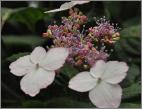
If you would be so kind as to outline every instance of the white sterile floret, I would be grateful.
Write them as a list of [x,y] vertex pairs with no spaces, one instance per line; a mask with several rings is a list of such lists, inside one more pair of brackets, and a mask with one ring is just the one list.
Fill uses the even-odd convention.
[[118,83],[120,83],[126,76],[126,72],[128,71],[128,67],[126,63],[122,62],[114,61],[110,61],[106,63],[102,60],[98,60],[95,65],[90,69],[90,72],[81,72],[74,77],[69,81],[69,88],[70,88],[79,92],[84,92],[89,91],[89,97],[92,103],[98,107],[101,108],[115,108],[119,107],[121,100],[122,93],[122,89]]
[[56,70],[63,66],[67,57],[69,53],[68,49],[66,48],[60,48],[62,47],[57,48],[53,48],[46,52],[44,48],[40,47],[36,47],[30,55],[25,56],[21,57],[14,62],[10,64],[9,68],[11,73],[17,76],[24,76],[21,81],[20,84],[22,90],[27,94],[31,96],[33,96],[37,95],[40,91],[40,89],[45,88],[51,84],[54,80],[55,76],[55,70]]
[[49,11],[44,12],[46,13],[50,13],[62,11],[69,9],[70,9],[76,5],[79,5],[84,4],[89,2],[91,1],[69,1],[71,2],[66,2],[59,7],[61,8],[51,10]]

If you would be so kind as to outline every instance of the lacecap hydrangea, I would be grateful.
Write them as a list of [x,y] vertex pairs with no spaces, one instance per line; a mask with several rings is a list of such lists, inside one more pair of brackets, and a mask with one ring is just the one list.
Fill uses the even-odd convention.
[[110,46],[111,48],[118,39],[119,41],[120,35],[118,31],[120,29],[115,25],[109,21],[104,17],[99,19],[98,20],[94,19],[95,23],[95,26],[86,28],[85,26],[88,22],[89,20],[87,16],[86,16],[81,12],[77,9],[70,9],[68,17],[62,17],[62,21],[61,25],[55,25],[57,24],[51,25],[49,25],[47,30],[43,35],[46,39],[50,38],[53,40],[53,44],[52,47],[64,47],[69,48],[70,53],[67,59],[67,63],[69,63],[79,68],[88,69],[93,66],[96,62],[98,60],[102,60],[106,61],[113,49],[109,49],[105,46]]

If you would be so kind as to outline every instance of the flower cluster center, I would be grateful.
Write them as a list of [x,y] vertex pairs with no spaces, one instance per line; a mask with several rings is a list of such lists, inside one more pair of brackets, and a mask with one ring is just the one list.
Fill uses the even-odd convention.
[[87,24],[88,20],[87,16],[83,15],[83,13],[78,10],[73,10],[71,9],[69,13],[69,17],[62,17],[62,24],[60,25],[49,25],[46,33],[43,34],[43,36],[47,38],[51,38],[53,41],[53,47],[64,47],[69,48],[70,52],[70,53],[67,59],[67,62],[81,69],[85,69],[86,70],[93,66],[96,61],[99,60],[107,60],[107,59],[112,51],[113,51],[113,45],[118,39],[119,41],[119,32],[117,31],[118,29],[115,25],[110,23],[105,17],[98,19],[100,20],[95,20],[96,24],[95,26],[91,27],[87,27]]

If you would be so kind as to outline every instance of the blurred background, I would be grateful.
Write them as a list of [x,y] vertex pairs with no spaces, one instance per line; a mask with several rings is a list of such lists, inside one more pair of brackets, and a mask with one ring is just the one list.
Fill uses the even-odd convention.
[[[1,103],[2,107],[24,107],[55,107],[68,107],[72,108],[77,107],[96,107],[91,104],[88,98],[88,93],[80,93],[71,90],[67,88],[68,82],[70,78],[78,72],[77,70],[67,65],[62,69],[61,74],[57,76],[55,82],[50,86],[46,89],[41,90],[41,91],[36,97],[32,98],[22,92],[20,88],[20,81],[21,77],[17,77],[11,74],[9,70],[9,64],[14,61],[18,58],[24,55],[28,54],[37,46],[42,46],[44,47],[52,42],[42,37],[43,32],[46,32],[47,26],[51,24],[53,25],[56,20],[56,24],[61,24],[61,16],[68,16],[68,11],[58,12],[59,13],[45,14],[44,12],[52,9],[59,8],[63,1],[2,1],[1,3],[1,22],[2,20],[1,29],[1,43],[2,53],[1,57],[2,61],[1,79],[1,96],[2,94]],[[120,35],[121,39],[115,44],[114,51],[111,55],[110,60],[118,60],[127,62],[130,67],[126,79],[120,84],[123,88],[123,93],[122,102],[120,107],[130,107],[135,108],[140,107],[141,99],[140,100],[141,88],[141,41],[141,1],[98,1],[96,2],[92,1],[89,3],[75,6],[86,15],[90,18],[89,20],[88,25],[93,27],[93,21],[90,17],[95,17],[99,18],[104,16],[112,22],[117,23],[120,28]]]

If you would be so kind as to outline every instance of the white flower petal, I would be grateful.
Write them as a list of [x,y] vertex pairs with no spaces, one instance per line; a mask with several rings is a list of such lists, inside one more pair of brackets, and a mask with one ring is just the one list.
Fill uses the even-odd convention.
[[30,56],[31,60],[34,64],[36,64],[43,60],[44,60],[45,56],[46,56],[46,52],[44,48],[40,47],[36,47],[32,52]]
[[50,13],[62,11],[67,10],[66,8],[57,8],[59,9],[55,9],[45,12],[46,13]]
[[95,64],[90,70],[90,72],[94,77],[99,78],[101,77],[105,70],[105,67],[106,63],[102,60],[98,60]]
[[120,82],[125,78],[126,74],[127,70],[128,72],[128,67],[126,63],[124,62],[112,61],[110,61],[106,63],[106,69],[103,75],[102,74],[102,79],[107,82],[114,84],[116,84]]
[[71,1],[72,2],[66,2],[60,6],[60,9],[69,9],[76,5],[76,3]]
[[63,48],[59,47],[60,48],[53,48],[48,51],[46,56],[44,60],[42,60],[44,61],[40,63],[40,67],[41,66],[45,69],[53,71],[54,70],[56,70],[63,66],[63,64],[64,64],[67,57],[69,53],[69,52],[67,48]]
[[71,8],[75,5],[77,5],[72,2],[66,2],[59,7],[61,8],[51,10],[49,11],[44,12],[47,13],[51,13],[61,11],[63,11]]
[[101,83],[97,85],[94,89],[89,92],[89,97],[92,103],[98,107],[101,108],[115,108],[119,107],[121,101],[122,91],[121,87],[119,85],[111,84],[106,83],[102,81]]
[[60,8],[48,11],[44,12],[46,13],[50,13],[54,12],[63,11],[71,8],[78,4],[80,5],[83,4],[90,2],[91,1],[73,1],[69,2],[66,2],[60,6]]
[[90,74],[89,72],[82,72],[78,74],[69,81],[69,86],[68,87],[79,92],[85,92],[90,90],[95,87],[97,80],[98,79],[93,78]]
[[34,96],[38,94],[40,90],[40,89],[45,88],[51,84],[54,80],[55,76],[55,72],[53,71],[47,71],[41,68],[40,67],[37,71],[30,73],[24,76],[21,81],[20,86],[21,84],[21,89],[27,94],[31,96]]
[[81,5],[82,4],[89,3],[91,1],[71,1],[76,5],[77,4]]
[[15,75],[18,76],[22,76],[33,71],[35,69],[35,65],[31,63],[30,58],[30,56],[29,55],[21,57],[14,62],[11,63],[9,67],[10,68],[10,72]]

